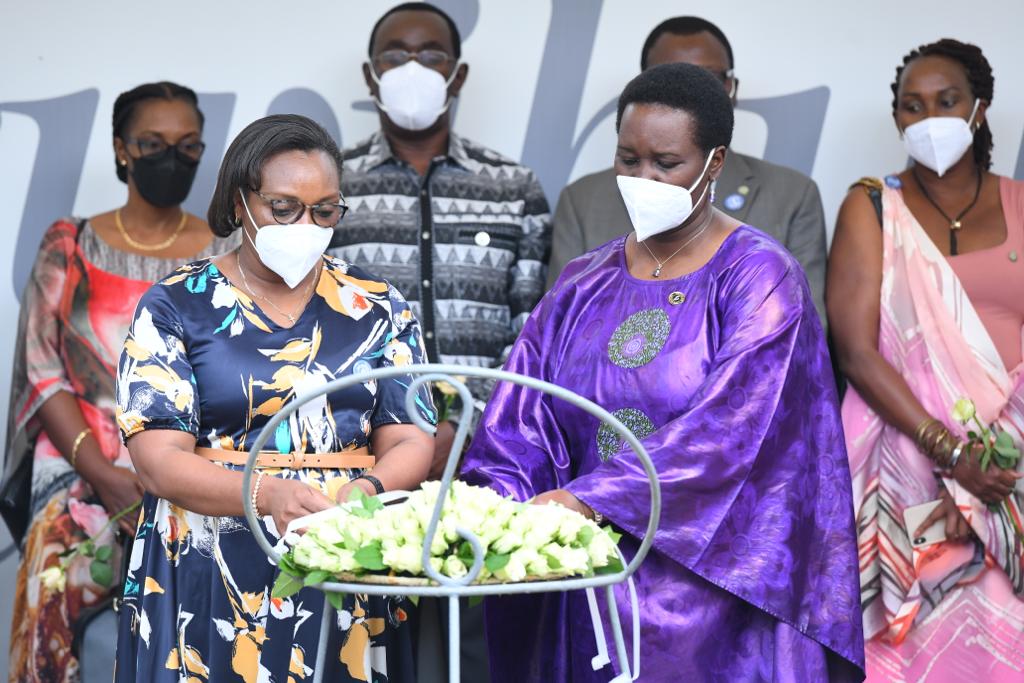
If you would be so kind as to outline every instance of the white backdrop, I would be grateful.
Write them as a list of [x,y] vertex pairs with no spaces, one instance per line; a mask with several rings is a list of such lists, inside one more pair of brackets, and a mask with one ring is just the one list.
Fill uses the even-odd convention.
[[[731,39],[740,85],[735,149],[801,168],[819,183],[830,226],[847,185],[862,175],[880,175],[906,163],[890,115],[890,82],[904,52],[922,43],[949,36],[981,45],[996,73],[996,93],[989,115],[995,138],[994,171],[1024,178],[1024,54],[1017,35],[1024,22],[1024,2],[1018,0],[828,3],[812,0],[777,0],[771,3],[650,0],[446,0],[438,3],[453,13],[464,34],[463,58],[472,67],[455,118],[459,132],[536,168],[553,205],[564,182],[610,164],[614,146],[613,118],[597,116],[639,69],[639,51],[649,30],[667,16],[689,12],[715,21]],[[0,413],[5,413],[19,291],[40,235],[49,222],[68,211],[87,216],[122,203],[126,191],[113,174],[109,113],[116,95],[140,83],[168,78],[200,91],[211,119],[207,129],[208,150],[189,207],[203,215],[215,168],[226,142],[249,122],[269,112],[292,110],[314,114],[349,146],[377,128],[360,72],[370,27],[392,1],[311,0],[289,3],[256,0],[151,2],[46,0],[0,0],[0,208],[0,230],[5,238],[0,265],[0,357]],[[6,670],[9,595],[0,598],[0,671]],[[10,556],[0,562],[0,586],[13,586],[14,561]],[[0,531],[0,556],[10,544],[5,530]]]

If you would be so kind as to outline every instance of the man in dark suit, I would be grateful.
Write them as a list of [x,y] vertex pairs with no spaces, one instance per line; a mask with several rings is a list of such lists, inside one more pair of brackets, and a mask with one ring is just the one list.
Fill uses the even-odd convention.
[[[799,172],[730,150],[716,188],[715,206],[726,213],[771,235],[788,248],[804,268],[819,315],[824,322],[823,294],[826,259],[826,237],[824,217],[818,188],[812,180]],[[562,191],[554,217],[552,250],[548,273],[548,288],[552,286],[568,261],[614,238],[631,231],[632,227],[616,183],[614,171],[609,169],[580,178]],[[720,79],[735,103],[739,80],[733,75],[733,54],[727,38],[714,24],[696,17],[677,17],[665,21],[652,31],[644,45],[641,60],[642,70],[665,63],[685,62],[704,67]]]

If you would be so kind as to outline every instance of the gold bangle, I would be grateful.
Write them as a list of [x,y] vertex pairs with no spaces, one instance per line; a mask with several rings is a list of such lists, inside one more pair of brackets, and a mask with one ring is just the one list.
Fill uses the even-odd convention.
[[73,443],[70,456],[70,463],[75,470],[78,451],[83,441],[88,435],[92,433],[92,428],[87,427],[78,433]]
[[914,441],[920,447],[922,447],[922,441],[926,431],[934,425],[940,424],[939,421],[930,417],[922,421],[915,430],[914,437]]

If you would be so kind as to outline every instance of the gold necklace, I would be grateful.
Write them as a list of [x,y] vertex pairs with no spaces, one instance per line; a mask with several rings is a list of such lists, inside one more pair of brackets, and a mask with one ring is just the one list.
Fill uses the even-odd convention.
[[646,241],[640,242],[645,248],[651,256],[653,260],[657,262],[657,266],[652,273],[653,278],[659,278],[664,265],[677,255],[681,251],[701,235],[707,228],[710,224],[713,214],[710,210],[708,218],[700,229],[669,256],[662,261],[657,257],[646,243]]
[[271,305],[276,311],[288,319],[293,326],[296,323],[298,314],[304,309],[307,303],[313,284],[317,280],[317,276],[313,277],[307,286],[302,298],[302,302],[296,310],[296,314],[290,314],[282,309],[272,300],[268,297],[255,291],[248,282],[246,274],[241,264],[239,252],[235,251],[236,262],[245,287],[249,294],[265,301]]
[[188,214],[183,211],[178,225],[170,237],[163,241],[157,244],[146,244],[138,242],[129,235],[124,226],[121,219],[121,210],[120,208],[115,211],[115,224],[119,232],[127,244],[135,249],[143,251],[158,251],[169,247],[175,242],[186,225]]

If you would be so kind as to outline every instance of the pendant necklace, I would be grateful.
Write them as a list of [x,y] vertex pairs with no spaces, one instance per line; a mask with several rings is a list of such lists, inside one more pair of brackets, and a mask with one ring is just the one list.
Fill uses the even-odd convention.
[[639,243],[643,245],[657,265],[651,275],[655,278],[659,278],[663,268],[667,263],[702,234],[710,224],[713,217],[713,212],[709,210],[708,217],[703,226],[669,256],[663,260],[659,259],[650,248],[645,241]]
[[314,277],[307,286],[302,298],[302,303],[296,310],[295,314],[290,314],[279,307],[273,300],[266,296],[255,291],[248,282],[246,274],[241,264],[240,256],[236,250],[236,262],[246,290],[252,295],[268,303],[279,313],[288,319],[293,326],[296,323],[298,314],[302,311],[308,302],[308,297],[312,288],[313,284],[318,278]]
[[962,229],[962,225],[961,220],[976,204],[979,198],[982,184],[982,173],[978,170],[976,188],[974,196],[970,203],[952,220],[949,216],[929,194],[924,185],[919,178],[915,169],[911,168],[911,174],[925,199],[942,215],[945,220],[949,222],[950,250],[950,255],[958,255],[957,232]]

